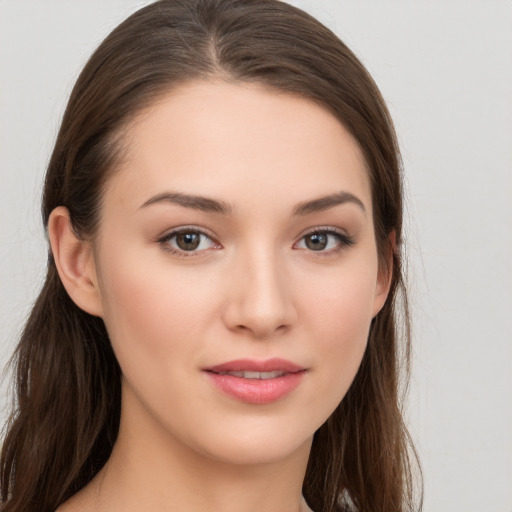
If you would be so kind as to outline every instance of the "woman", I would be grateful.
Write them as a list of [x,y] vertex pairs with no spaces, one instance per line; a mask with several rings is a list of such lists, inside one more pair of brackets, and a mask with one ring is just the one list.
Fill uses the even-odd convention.
[[43,218],[51,243],[47,279],[16,350],[18,406],[8,427],[0,461],[3,511],[252,511],[413,510],[412,478],[408,454],[409,442],[398,400],[401,372],[407,370],[397,338],[397,318],[405,318],[405,356],[408,352],[407,305],[401,278],[402,198],[398,149],[390,117],[377,88],[360,63],[338,38],[307,14],[275,0],[162,0],[140,10],[115,29],[89,59],[71,95],[47,172],[43,201]]

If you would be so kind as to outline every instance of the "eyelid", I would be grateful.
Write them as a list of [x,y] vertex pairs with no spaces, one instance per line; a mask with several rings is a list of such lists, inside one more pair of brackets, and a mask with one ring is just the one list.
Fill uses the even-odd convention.
[[[198,257],[212,248],[219,249],[223,247],[211,232],[201,227],[193,225],[186,225],[167,230],[164,234],[158,237],[156,241],[161,245],[164,250],[180,257]],[[301,248],[297,249],[305,250],[318,256],[328,256],[343,250],[355,244],[355,240],[346,230],[331,226],[317,226],[303,232],[294,244],[294,248],[299,243],[306,237],[318,233],[327,234],[336,237],[338,241],[337,246],[328,250],[320,250],[316,251],[311,249]],[[168,243],[174,237],[186,232],[194,232],[206,237],[210,240],[214,246],[206,249],[186,251],[172,246]]]
[[214,236],[207,230],[201,227],[192,225],[184,225],[186,226],[181,226],[167,230],[164,234],[158,237],[156,241],[161,245],[164,250],[179,257],[196,257],[200,256],[211,248],[199,250],[186,251],[176,248],[168,244],[169,240],[182,233],[193,232],[205,236],[211,240],[216,249],[222,248],[221,244],[217,242]]
[[300,242],[309,235],[317,233],[329,234],[335,236],[339,242],[338,246],[329,250],[322,250],[316,251],[308,249],[304,249],[318,256],[328,256],[343,250],[355,244],[355,239],[346,230],[332,226],[318,226],[308,230],[301,234],[295,245]]

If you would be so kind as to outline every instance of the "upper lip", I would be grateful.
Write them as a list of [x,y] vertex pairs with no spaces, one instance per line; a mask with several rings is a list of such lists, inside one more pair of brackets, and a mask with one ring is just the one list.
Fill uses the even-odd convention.
[[249,359],[239,359],[226,362],[213,366],[205,368],[204,370],[216,373],[223,372],[249,371],[256,372],[262,372],[283,371],[289,373],[299,372],[305,370],[305,368],[287,360],[279,358],[273,358],[261,361]]

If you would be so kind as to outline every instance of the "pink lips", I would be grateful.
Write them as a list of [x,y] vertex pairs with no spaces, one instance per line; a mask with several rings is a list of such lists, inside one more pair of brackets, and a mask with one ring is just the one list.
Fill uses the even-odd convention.
[[253,404],[266,404],[279,400],[293,391],[300,383],[307,369],[283,359],[274,358],[264,361],[260,361],[245,359],[231,361],[204,369],[206,374],[215,386],[224,393],[242,402]]

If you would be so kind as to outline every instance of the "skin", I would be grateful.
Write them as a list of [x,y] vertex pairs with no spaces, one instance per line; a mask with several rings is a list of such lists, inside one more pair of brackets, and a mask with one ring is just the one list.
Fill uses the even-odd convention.
[[[102,201],[100,228],[92,243],[74,237],[65,207],[54,210],[49,223],[50,240],[62,281],[77,306],[103,318],[123,373],[121,427],[111,458],[96,478],[58,511],[136,511],[297,512],[301,502],[301,490],[313,434],[339,404],[355,376],[365,350],[370,322],[386,301],[390,276],[379,269],[372,216],[371,190],[365,162],[357,143],[332,114],[308,100],[246,84],[216,82],[192,82],[172,91],[135,120],[126,132],[127,155],[108,183]],[[262,360],[276,357],[287,359],[307,369],[297,389],[270,404],[248,404],[220,392],[205,375],[203,368],[239,358]],[[208,212],[153,198],[168,192],[204,196],[230,205],[230,214]],[[357,198],[313,212],[293,215],[299,204],[343,191]],[[205,231],[197,250],[179,252],[178,238],[168,238],[174,228]],[[328,245],[310,249],[311,231],[320,228]]]

